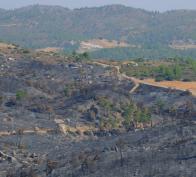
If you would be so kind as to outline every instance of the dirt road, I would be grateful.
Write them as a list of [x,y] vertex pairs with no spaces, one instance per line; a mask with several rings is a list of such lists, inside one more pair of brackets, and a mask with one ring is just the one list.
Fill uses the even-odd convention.
[[120,70],[120,66],[117,65],[107,64],[100,62],[92,62],[95,64],[99,65],[103,67],[112,67],[116,69],[119,78],[123,78],[129,80],[131,80],[134,84],[135,85],[130,91],[130,93],[134,93],[135,91],[140,85],[141,84],[157,87],[159,88],[174,89],[178,90],[183,91],[189,90],[195,97],[196,95],[196,82],[190,82],[174,81],[170,81],[156,82],[152,79],[148,79],[142,80],[132,77],[127,76],[125,73],[121,73]]

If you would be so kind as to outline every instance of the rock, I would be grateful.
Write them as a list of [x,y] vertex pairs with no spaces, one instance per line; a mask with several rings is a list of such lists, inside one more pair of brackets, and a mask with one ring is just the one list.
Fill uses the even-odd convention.
[[6,154],[1,151],[0,152],[0,156],[1,158],[6,160],[10,163],[16,163],[17,161],[18,160],[14,157],[10,156]]
[[54,119],[54,122],[58,124],[64,124],[64,120],[58,119]]
[[13,163],[17,162],[16,158],[11,156],[7,156],[7,160],[8,162]]
[[39,156],[35,153],[32,153],[30,156],[31,158],[35,158]]
[[12,156],[15,157],[16,155],[16,153],[13,149]]
[[5,157],[5,155],[1,150],[0,152],[0,156],[1,158]]

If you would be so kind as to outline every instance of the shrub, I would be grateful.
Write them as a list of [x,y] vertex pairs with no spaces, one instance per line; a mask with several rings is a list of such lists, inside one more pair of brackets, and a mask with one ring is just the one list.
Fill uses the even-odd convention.
[[27,92],[23,90],[20,90],[16,92],[16,98],[17,100],[21,100],[25,98],[27,96]]

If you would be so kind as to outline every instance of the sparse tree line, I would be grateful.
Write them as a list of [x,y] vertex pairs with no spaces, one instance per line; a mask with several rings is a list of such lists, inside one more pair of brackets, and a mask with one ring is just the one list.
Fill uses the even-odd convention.
[[68,56],[69,60],[70,60],[70,59],[76,62],[78,62],[90,60],[90,56],[88,52],[80,53],[76,53],[78,52],[74,51]]
[[103,114],[101,118],[99,120],[99,127],[101,130],[105,130],[118,129],[123,127],[127,130],[138,128],[142,128],[151,124],[151,117],[152,117],[151,113],[149,109],[144,107],[140,107],[140,106],[131,101],[127,104],[115,104],[107,98],[105,97],[100,97],[97,101],[99,108],[103,110]]
[[138,59],[134,60],[138,65],[138,67],[137,67],[133,65],[122,65],[121,70],[121,72],[126,72],[127,75],[133,76],[139,78],[153,78],[157,81],[168,80],[170,81],[175,80],[190,81],[195,80],[196,76],[196,60],[189,58],[184,59],[182,58],[172,58],[174,59],[156,60],[148,60]]

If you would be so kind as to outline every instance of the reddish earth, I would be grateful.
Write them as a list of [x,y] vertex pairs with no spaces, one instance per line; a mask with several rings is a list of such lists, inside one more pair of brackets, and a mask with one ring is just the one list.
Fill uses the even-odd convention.
[[142,82],[148,83],[154,85],[156,85],[162,87],[168,87],[177,89],[182,90],[190,90],[188,91],[192,92],[192,94],[196,96],[196,84],[195,80],[194,82],[190,82],[174,81],[167,81],[155,82],[155,80],[153,79],[147,79]]
[[58,52],[62,49],[60,48],[52,47],[48,47],[46,48],[38,49],[35,51],[40,52],[44,52],[48,53],[53,52]]
[[132,80],[135,84],[135,87],[129,92],[132,93],[139,87],[139,84],[142,84],[154,86],[162,88],[173,88],[179,90],[185,91],[188,90],[195,96],[196,96],[196,81],[191,82],[175,81],[165,81],[157,82],[153,79],[148,79],[140,80],[136,78],[132,77],[130,77],[125,74],[120,73],[120,67],[114,64],[116,64],[115,62],[111,63],[100,61],[102,62],[95,62],[93,63],[98,64],[104,67],[110,66],[114,67],[117,71],[117,74],[121,77]]

